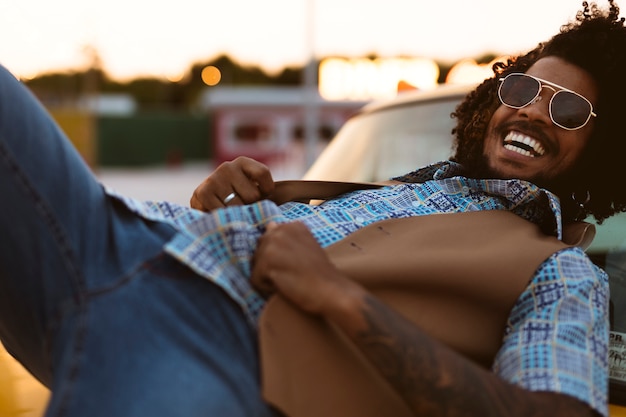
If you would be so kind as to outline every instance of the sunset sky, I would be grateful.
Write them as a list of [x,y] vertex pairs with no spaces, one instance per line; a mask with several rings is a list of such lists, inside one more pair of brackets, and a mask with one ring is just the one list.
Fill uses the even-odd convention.
[[473,0],[424,1],[418,0],[79,0],[7,0],[0,2],[0,62],[18,76],[28,77],[44,71],[64,69],[82,69],[87,65],[90,49],[98,51],[106,71],[115,78],[122,79],[143,75],[175,78],[183,73],[193,62],[210,60],[220,54],[227,54],[241,63],[259,65],[270,72],[288,65],[301,65],[313,54],[319,57],[333,56],[354,57],[376,54],[382,57],[424,57],[452,61],[489,52],[507,54],[527,50],[556,32],[561,25],[574,17],[582,2],[578,0]]

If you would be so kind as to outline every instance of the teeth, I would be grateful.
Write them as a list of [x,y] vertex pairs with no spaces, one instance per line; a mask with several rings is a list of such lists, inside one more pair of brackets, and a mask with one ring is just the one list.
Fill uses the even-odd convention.
[[534,157],[534,155],[530,153],[530,152],[523,149],[521,149],[512,145],[506,144],[504,147],[509,150],[519,153],[525,156],[532,157]]
[[516,152],[529,157],[541,156],[545,154],[545,149],[538,141],[530,137],[517,132],[511,132],[504,138],[504,147],[509,150]]

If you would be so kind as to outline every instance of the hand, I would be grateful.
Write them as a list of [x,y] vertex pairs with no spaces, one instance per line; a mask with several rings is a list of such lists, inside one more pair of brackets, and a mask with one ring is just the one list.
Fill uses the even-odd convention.
[[[195,209],[209,211],[225,206],[247,204],[253,203],[260,200],[270,194],[274,188],[274,182],[269,169],[266,165],[247,157],[239,157],[234,160],[223,163],[196,188],[190,200],[190,206]],[[234,192],[234,198],[228,199],[226,198]]]
[[277,225],[273,223],[269,224],[265,233],[259,240],[254,258],[251,283],[261,294],[268,295],[278,292],[304,311],[314,314],[327,316],[349,300],[348,295],[362,292],[362,288],[346,277],[333,265],[324,251],[303,223],[296,222]]

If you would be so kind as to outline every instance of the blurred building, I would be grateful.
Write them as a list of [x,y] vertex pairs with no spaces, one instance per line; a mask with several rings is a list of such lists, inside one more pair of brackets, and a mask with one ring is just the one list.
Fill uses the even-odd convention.
[[240,155],[245,155],[267,163],[286,161],[296,165],[305,163],[307,146],[306,141],[307,123],[314,123],[315,141],[315,151],[319,153],[348,118],[366,102],[364,101],[337,101],[324,99],[316,92],[312,94],[304,88],[293,87],[216,87],[206,88],[199,101],[199,108],[212,115],[213,125],[213,152],[216,162],[228,160]]

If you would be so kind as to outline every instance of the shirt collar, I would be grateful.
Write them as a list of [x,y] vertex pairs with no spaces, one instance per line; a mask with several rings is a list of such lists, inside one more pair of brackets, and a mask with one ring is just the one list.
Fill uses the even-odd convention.
[[493,192],[493,190],[515,190],[514,195],[498,193],[512,202],[511,211],[539,225],[544,233],[556,236],[557,238],[562,239],[562,214],[559,199],[555,194],[528,181],[516,179],[478,179],[469,177],[461,164],[451,161],[442,161],[427,166],[402,176],[392,178],[397,181],[413,183],[424,183],[428,181],[438,181],[453,178],[460,178],[468,187],[487,192]]

